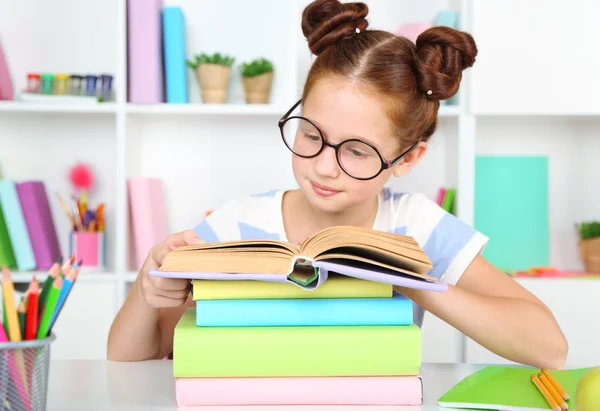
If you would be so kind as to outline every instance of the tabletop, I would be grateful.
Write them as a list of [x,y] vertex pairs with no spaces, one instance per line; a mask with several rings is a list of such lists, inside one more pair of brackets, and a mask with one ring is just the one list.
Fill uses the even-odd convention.
[[[51,360],[50,367],[48,401],[47,411],[60,411],[79,410],[93,411],[97,410],[132,411],[173,411],[183,409],[176,406],[175,397],[175,384],[172,361],[162,360],[135,362],[117,362],[102,360]],[[460,380],[479,369],[481,365],[455,364],[423,364],[421,368],[423,387],[423,405],[419,407],[381,406],[377,407],[355,406],[272,406],[268,407],[262,406],[226,407],[222,406],[186,407],[185,410],[222,411],[231,410],[256,411],[260,410],[279,411],[292,409],[296,411],[327,410],[331,411],[377,409],[381,410],[418,411],[435,411],[443,409],[437,406],[437,399]]]

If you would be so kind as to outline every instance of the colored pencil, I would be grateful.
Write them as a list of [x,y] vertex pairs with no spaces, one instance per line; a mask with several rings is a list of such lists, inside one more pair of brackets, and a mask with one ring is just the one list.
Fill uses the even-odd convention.
[[47,298],[49,292],[52,287],[54,281],[59,275],[61,268],[62,256],[57,262],[53,264],[49,271],[49,274],[45,281],[40,293],[39,304],[39,314],[41,317]]
[[25,297],[21,299],[21,301],[17,310],[19,321],[20,330],[22,338],[24,338],[25,332],[25,321],[26,309],[26,305],[25,303],[26,299]]
[[14,295],[14,285],[11,278],[10,273],[7,267],[3,265],[2,289],[5,308],[7,320],[8,334],[10,341],[21,341],[22,337],[20,331],[19,320],[15,304]]
[[530,377],[532,381],[539,391],[543,396],[550,407],[554,411],[561,411],[560,407],[552,396],[545,387],[536,374],[532,374]]
[[570,396],[569,395],[558,382],[550,373],[547,369],[541,369],[542,372],[552,384],[559,394],[565,401],[569,401],[570,400]]
[[566,410],[568,409],[568,405],[566,403],[556,390],[549,380],[548,379],[545,374],[539,372],[538,377],[550,394],[561,408],[561,409]]
[[30,285],[29,292],[27,307],[26,318],[25,336],[25,340],[32,340],[36,339],[37,328],[38,324],[39,291],[39,286],[36,277],[34,276]]
[[63,277],[59,276],[55,278],[53,285],[48,293],[47,301],[43,310],[42,316],[41,317],[37,334],[37,339],[42,339],[47,337],[49,331],[50,321],[58,300],[63,283]]
[[78,263],[75,263],[69,272],[64,278],[62,288],[57,302],[56,307],[52,315],[49,327],[49,331],[51,331],[65,303],[65,302],[69,295],[72,287],[76,279],[79,269]]

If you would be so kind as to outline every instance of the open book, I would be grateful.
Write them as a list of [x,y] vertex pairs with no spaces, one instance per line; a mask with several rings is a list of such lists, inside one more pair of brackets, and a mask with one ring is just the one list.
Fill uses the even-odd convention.
[[402,286],[440,291],[446,291],[446,285],[427,273],[432,267],[431,261],[413,237],[353,226],[338,226],[323,230],[310,237],[301,245],[275,240],[250,240],[218,242],[178,247],[167,255],[160,269],[151,271],[150,275],[173,278],[235,280],[254,280],[278,282],[290,282],[307,289],[316,288],[327,279],[328,271],[357,278]]

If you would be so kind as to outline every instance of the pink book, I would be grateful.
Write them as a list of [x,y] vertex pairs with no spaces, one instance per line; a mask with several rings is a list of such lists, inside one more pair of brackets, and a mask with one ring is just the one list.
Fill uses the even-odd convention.
[[157,178],[144,177],[128,178],[129,206],[130,218],[135,254],[136,266],[139,271],[146,258],[151,247],[165,240],[169,234],[168,227],[166,203],[163,184],[161,180]]
[[40,181],[28,181],[15,184],[21,206],[36,263],[37,269],[49,269],[57,260],[61,255],[59,243],[56,230],[44,184]]
[[419,35],[424,31],[432,27],[432,25],[428,23],[424,22],[416,22],[412,23],[405,23],[400,25],[395,32],[396,35],[404,36],[410,40],[415,44]]
[[162,0],[127,0],[127,21],[128,27],[127,31],[128,39],[128,68],[129,102],[141,104],[156,104],[164,101],[164,95],[162,49],[162,33],[161,24]]
[[440,206],[442,206],[446,193],[446,189],[442,187],[438,191],[436,199],[436,204]]
[[175,386],[177,406],[210,406],[284,405],[422,405],[422,382],[420,376],[358,376],[356,377],[294,377],[274,378],[270,377],[252,378],[177,378]]
[[14,92],[13,85],[11,79],[7,60],[4,54],[3,48],[0,42],[0,100],[14,100]]

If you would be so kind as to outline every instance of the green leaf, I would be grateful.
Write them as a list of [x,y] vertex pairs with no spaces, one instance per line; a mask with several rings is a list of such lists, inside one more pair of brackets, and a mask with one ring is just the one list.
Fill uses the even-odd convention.
[[242,63],[242,75],[245,77],[252,77],[274,71],[272,62],[265,58],[260,57],[248,63]]
[[206,53],[202,53],[195,56],[195,61],[191,61],[189,60],[186,62],[188,67],[194,70],[196,70],[199,65],[204,63],[209,64],[217,64],[226,66],[231,67],[235,61],[234,57],[226,55],[217,52],[211,55]]
[[588,222],[583,222],[578,225],[578,228],[581,239],[588,239],[598,237],[600,237],[600,221],[590,221]]

